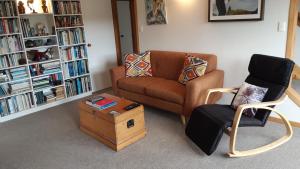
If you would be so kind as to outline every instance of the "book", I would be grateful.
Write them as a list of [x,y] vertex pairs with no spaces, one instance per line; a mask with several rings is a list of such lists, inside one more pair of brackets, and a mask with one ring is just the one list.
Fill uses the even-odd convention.
[[100,110],[104,110],[114,106],[117,105],[117,102],[109,99],[107,98],[104,99],[99,101],[94,104],[92,104],[91,102],[87,102],[85,103],[91,106]]
[[106,99],[104,97],[100,96],[94,96],[86,100],[86,103],[95,104],[99,101],[104,100],[102,99]]

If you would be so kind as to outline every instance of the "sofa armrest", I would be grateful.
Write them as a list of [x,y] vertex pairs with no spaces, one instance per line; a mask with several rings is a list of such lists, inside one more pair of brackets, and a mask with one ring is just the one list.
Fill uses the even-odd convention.
[[112,87],[114,94],[118,95],[117,94],[117,81],[120,79],[125,77],[125,66],[118,66],[120,67],[116,67],[110,70],[111,79],[112,83]]
[[[202,76],[191,81],[186,84],[186,94],[185,99],[184,112],[183,112],[185,116],[190,116],[190,115],[194,108],[196,108],[196,107],[204,104],[207,95],[208,89],[217,88],[221,88],[223,87],[224,79],[224,71],[220,70],[215,70]],[[208,101],[208,103],[214,103],[220,99],[222,95],[221,93],[213,93]]]

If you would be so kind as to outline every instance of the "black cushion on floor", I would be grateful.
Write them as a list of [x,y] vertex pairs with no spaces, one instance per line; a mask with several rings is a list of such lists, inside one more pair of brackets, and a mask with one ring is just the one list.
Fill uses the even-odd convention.
[[[226,105],[206,105],[198,107],[194,110],[192,114],[189,122],[186,128],[186,135],[204,151],[207,155],[211,155],[216,149],[222,137],[223,133],[225,129],[232,126],[233,121],[235,113],[235,110],[230,107],[232,106]],[[249,126],[264,126],[263,122],[257,119],[248,117],[243,115],[240,122],[239,127]]]

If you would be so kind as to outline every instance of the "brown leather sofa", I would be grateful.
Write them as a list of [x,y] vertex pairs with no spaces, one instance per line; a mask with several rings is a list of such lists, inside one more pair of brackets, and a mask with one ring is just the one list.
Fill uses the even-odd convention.
[[[174,52],[164,51],[151,51],[151,63],[153,71],[153,77],[141,77],[125,78],[125,67],[121,66],[114,68],[110,71],[111,75],[113,91],[116,95],[151,106],[172,112],[179,114],[182,118],[184,124],[185,121],[185,117],[189,117],[193,109],[198,106],[204,104],[207,92],[208,89],[215,88],[219,88],[223,87],[224,73],[223,71],[217,69],[217,59],[216,55],[195,53]],[[205,75],[188,82],[185,86],[177,81],[182,70],[185,57],[189,54],[192,54],[193,56],[201,58],[209,62]],[[210,97],[209,103],[214,103],[220,99],[221,95],[222,94],[218,93]]]

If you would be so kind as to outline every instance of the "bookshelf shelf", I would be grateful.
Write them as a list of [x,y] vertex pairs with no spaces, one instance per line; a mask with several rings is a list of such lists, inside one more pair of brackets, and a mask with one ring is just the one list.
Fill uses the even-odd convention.
[[86,43],[79,43],[77,44],[63,45],[59,45],[60,48],[64,47],[68,48],[66,47],[70,47],[79,46],[86,45]]
[[52,59],[44,61],[36,62],[32,62],[28,63],[28,65],[32,65],[41,64],[55,62],[62,60],[58,58],[59,59]]
[[35,93],[40,92],[44,90],[52,89],[62,87],[64,87],[64,85],[60,85],[56,86],[52,86],[40,89],[34,89],[33,92]]
[[45,45],[47,46],[43,46],[28,48],[26,48],[26,51],[32,50],[36,50],[46,48],[58,47],[58,45]]
[[54,16],[56,17],[67,16],[82,16],[82,14],[55,14]]
[[0,17],[0,19],[18,19],[18,16],[3,16],[5,17]]
[[3,70],[13,69],[22,67],[26,67],[28,65],[26,64],[22,65],[15,66],[7,67],[0,68],[0,71]]
[[22,78],[24,79],[13,80],[5,82],[1,82],[0,85],[2,85],[14,83],[25,81],[31,79],[29,78]]
[[66,78],[65,80],[70,80],[79,78],[87,76],[90,76],[90,73],[85,73],[87,74],[84,74],[76,76]]
[[[0,44],[0,71],[4,72],[9,72],[11,77],[17,79],[26,74],[26,78],[18,80],[13,80],[0,83],[0,117],[0,123],[27,115],[37,111],[41,110],[91,95],[92,91],[90,75],[88,68],[88,57],[86,41],[84,34],[84,27],[83,16],[81,10],[81,0],[50,0],[52,8],[50,13],[19,14],[17,8],[17,0],[0,0],[0,6],[8,1],[11,8],[1,15],[0,18],[0,30],[2,23],[13,25],[13,30],[8,30],[0,31],[0,39],[5,38],[11,38],[18,43],[19,46],[15,48],[7,47]],[[65,77],[66,70],[64,69],[66,65],[72,65],[69,70],[81,75],[69,77]],[[21,92],[8,95],[9,91],[5,86],[10,86],[15,88]],[[31,41],[45,45],[34,47],[30,47],[26,48],[25,44],[30,45]],[[44,69],[47,74],[35,75]],[[23,106],[19,107],[20,99]],[[12,86],[16,84],[21,84],[21,86]],[[36,62],[32,60],[41,60],[45,60]],[[64,39],[67,34],[68,40]],[[35,36],[37,35],[46,35],[44,36]],[[43,29],[40,27],[42,23]],[[7,73],[1,75],[8,75]]]
[[55,29],[60,30],[73,29],[80,28],[84,28],[84,26],[73,26],[69,27],[58,27]]
[[0,97],[0,101],[1,100],[12,97],[25,94],[30,93],[32,93],[32,90],[29,90],[21,92],[14,94],[12,94]]
[[73,62],[83,60],[88,60],[88,58],[79,58],[74,60],[70,60],[62,61],[65,63]]
[[19,54],[17,53],[22,53],[26,52],[22,50],[22,51],[11,52],[9,53],[1,54],[0,52],[0,56],[6,55]]
[[20,17],[25,16],[38,16],[49,15],[50,16],[54,14],[52,13],[31,13],[29,14],[19,14]]
[[19,35],[22,33],[9,33],[7,34],[0,34],[0,37],[6,36],[10,36]]
[[57,71],[52,73],[44,74],[36,76],[33,76],[31,77],[32,79],[44,77],[55,74],[62,73],[61,69],[60,71]]
[[56,38],[56,35],[48,35],[46,36],[41,36],[27,37],[23,39],[25,40],[37,39],[50,38]]

